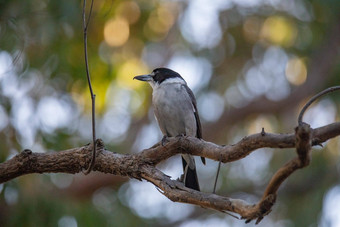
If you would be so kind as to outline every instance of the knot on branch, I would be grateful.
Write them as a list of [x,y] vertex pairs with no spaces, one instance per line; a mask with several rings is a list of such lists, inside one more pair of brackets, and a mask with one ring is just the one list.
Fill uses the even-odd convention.
[[271,207],[272,207],[276,200],[276,194],[271,194],[267,196],[259,203],[259,205],[261,213],[265,215],[269,213],[271,211]]
[[273,210],[271,209],[274,204],[276,200],[276,194],[269,194],[264,198],[254,207],[253,211],[248,214],[247,216],[243,216],[242,219],[246,219],[246,223],[248,223],[253,220],[257,218],[256,223],[257,224],[267,215]]
[[32,151],[30,149],[26,149],[24,150],[15,156],[16,159],[23,164],[23,163],[29,161],[30,159],[31,154],[32,156]]
[[98,151],[99,151],[105,148],[105,147],[104,143],[102,139],[98,139],[96,140],[96,144]]
[[300,162],[300,168],[304,167],[308,165],[310,161],[309,152],[311,150],[312,140],[311,142],[312,135],[311,137],[312,131],[310,125],[309,125],[305,123],[300,123],[299,126],[295,128],[296,142],[296,149]]
[[19,170],[24,172],[28,169],[32,169],[32,168],[36,167],[37,163],[36,162],[36,157],[30,149],[24,149],[24,150],[15,156],[14,159],[15,159],[17,163],[16,164],[18,165],[16,165]]
[[22,151],[21,154],[25,156],[27,156],[33,153],[32,152],[30,149],[26,149]]

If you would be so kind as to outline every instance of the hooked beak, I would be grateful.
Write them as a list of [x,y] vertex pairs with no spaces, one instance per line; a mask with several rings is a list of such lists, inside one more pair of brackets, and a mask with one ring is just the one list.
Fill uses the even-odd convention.
[[138,75],[140,76],[136,76],[132,79],[136,79],[142,81],[147,81],[145,82],[149,81],[153,81],[151,80],[153,79],[151,75]]

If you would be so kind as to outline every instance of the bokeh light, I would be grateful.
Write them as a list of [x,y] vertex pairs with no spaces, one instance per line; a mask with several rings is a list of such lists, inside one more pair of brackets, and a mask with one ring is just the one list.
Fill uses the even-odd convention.
[[321,127],[330,123],[335,122],[337,113],[335,104],[332,100],[328,99],[323,99],[312,106],[308,109],[304,115],[304,121],[309,123],[313,129],[314,128]]
[[152,219],[150,218],[162,217],[169,221],[174,222],[182,219],[190,215],[194,210],[192,206],[188,204],[179,203],[179,204],[171,202],[171,201],[164,197],[161,193],[157,193],[157,189],[151,184],[147,182],[138,182],[133,180],[129,182],[129,186],[124,193],[124,199],[133,210],[139,215],[145,218]]
[[19,194],[18,189],[17,189],[13,187],[9,186],[5,188],[4,192],[4,196],[5,200],[8,205],[14,205],[18,202],[19,198]]
[[263,24],[261,31],[261,37],[275,44],[285,46],[289,46],[293,45],[297,36],[297,30],[295,24],[287,18],[279,16],[274,16],[267,18]]
[[127,20],[125,18],[119,17],[117,18],[111,19],[106,22],[104,29],[104,38],[107,44],[113,47],[122,46],[128,40],[130,32],[129,28],[129,24]]
[[164,3],[162,4],[157,8],[153,11],[151,13],[144,28],[144,32],[145,36],[154,41],[159,41],[163,39],[171,28],[175,22],[177,12],[176,5],[168,2],[169,3]]
[[45,97],[40,100],[40,101],[37,108],[37,113],[39,117],[41,126],[43,131],[47,133],[52,133],[57,129],[61,128],[66,127],[72,122],[72,116],[77,116],[77,111],[72,108],[67,101],[62,99],[58,99],[55,97]]
[[302,84],[306,81],[307,77],[307,68],[305,64],[303,59],[294,57],[294,58],[289,59],[286,66],[286,77],[289,82],[294,85],[298,86]]
[[129,24],[133,24],[137,22],[140,17],[141,12],[140,11],[139,5],[134,1],[123,1],[117,6],[116,10],[116,14],[120,16],[125,18],[128,22]]
[[213,122],[219,119],[219,118],[222,114],[225,106],[223,98],[217,94],[213,92],[209,93],[208,93],[201,97],[198,101],[198,103],[200,114],[203,120]]
[[200,1],[191,1],[191,3],[187,9],[182,19],[180,26],[182,33],[185,39],[194,44],[195,48],[199,49],[206,48],[213,48],[221,41],[222,35],[220,24],[218,20],[217,13],[219,9],[217,5],[210,7],[208,7]]
[[340,206],[340,185],[337,185],[329,190],[324,198],[323,205],[323,210],[320,222],[319,224],[322,226],[330,226],[339,227],[340,225],[340,218],[339,214]]
[[77,222],[75,218],[71,216],[64,216],[60,218],[58,222],[58,227],[76,227],[78,226]]

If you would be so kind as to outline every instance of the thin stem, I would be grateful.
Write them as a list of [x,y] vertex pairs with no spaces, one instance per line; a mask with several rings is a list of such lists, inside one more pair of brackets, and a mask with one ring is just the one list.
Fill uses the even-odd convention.
[[[86,31],[89,25],[89,21],[90,23],[92,13],[93,5],[93,0],[91,0],[90,10],[88,18],[86,25],[85,29],[86,27]],[[84,17],[85,19],[85,15],[84,13]],[[83,1],[85,2],[86,0]]]
[[90,9],[88,20],[86,22],[86,0],[84,0],[83,5],[83,25],[84,45],[84,51],[85,59],[86,73],[88,84],[91,96],[92,106],[92,125],[93,145],[92,157],[91,162],[89,168],[86,170],[85,175],[89,174],[92,170],[95,163],[96,153],[96,144],[95,115],[95,95],[93,92],[90,76],[89,68],[88,63],[87,41],[87,31],[91,17],[92,13],[93,5],[93,0],[91,0],[91,4]]
[[340,86],[333,86],[335,87],[331,87],[326,89],[312,97],[305,105],[302,109],[299,115],[298,120],[298,124],[301,125],[302,123],[302,119],[304,114],[307,109],[315,100],[324,95],[332,92],[336,90],[340,90]]
[[213,190],[213,194],[215,194],[216,190],[217,182],[220,170],[221,162],[220,160],[219,162],[217,172],[216,171],[216,176]]

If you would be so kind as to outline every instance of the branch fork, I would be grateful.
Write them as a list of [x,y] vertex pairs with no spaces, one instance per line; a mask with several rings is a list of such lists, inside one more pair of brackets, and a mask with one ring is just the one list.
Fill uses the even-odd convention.
[[[247,136],[237,143],[233,145],[222,146],[193,137],[179,138],[168,138],[169,142],[164,146],[158,144],[137,154],[123,155],[106,150],[103,143],[100,139],[96,140],[96,161],[93,170],[142,180],[146,180],[154,184],[162,193],[172,201],[192,204],[222,212],[231,212],[239,214],[241,218],[248,222],[255,219],[258,224],[269,213],[276,200],[278,188],[294,171],[305,166],[309,163],[309,157],[311,149],[311,141],[317,138],[319,142],[323,142],[340,134],[340,123],[334,123],[314,130],[306,124],[298,125],[295,134],[275,134],[266,132],[264,136],[260,133]],[[243,200],[230,198],[216,194],[196,191],[185,187],[181,182],[172,179],[156,168],[157,164],[176,154],[185,153],[201,156],[225,163],[239,160],[259,148],[263,147],[280,148],[289,148],[296,147],[298,156],[286,164],[276,172],[270,181],[260,201],[256,204],[250,204]],[[57,172],[75,174],[89,167],[93,146],[89,144],[81,147],[63,151],[47,153],[34,153],[29,150],[25,150],[11,159],[0,164],[0,184],[23,175],[33,173],[53,173]]]

